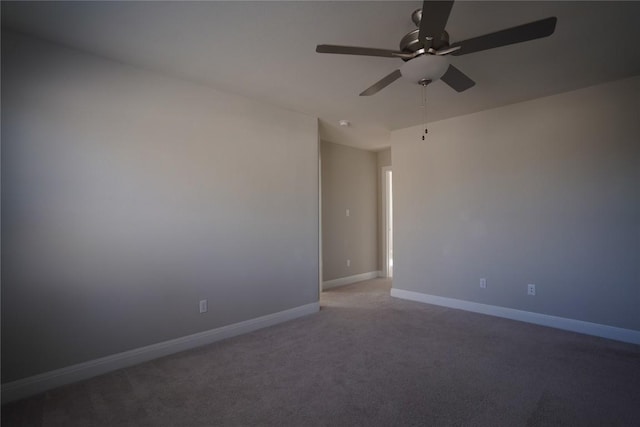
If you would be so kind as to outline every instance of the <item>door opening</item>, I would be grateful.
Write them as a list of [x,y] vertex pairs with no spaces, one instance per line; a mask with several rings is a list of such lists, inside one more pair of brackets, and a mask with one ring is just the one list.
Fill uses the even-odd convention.
[[385,275],[390,278],[393,277],[393,202],[392,179],[392,171],[390,167],[383,168],[384,180],[384,222],[385,246],[384,257]]

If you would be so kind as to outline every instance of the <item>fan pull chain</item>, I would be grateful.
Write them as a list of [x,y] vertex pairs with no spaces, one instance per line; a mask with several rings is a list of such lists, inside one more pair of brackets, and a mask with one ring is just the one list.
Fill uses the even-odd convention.
[[428,134],[427,125],[427,101],[426,90],[427,84],[425,83],[426,84],[422,84],[422,104],[424,115],[424,127],[425,125],[424,135],[422,135],[422,139],[424,142],[426,134]]

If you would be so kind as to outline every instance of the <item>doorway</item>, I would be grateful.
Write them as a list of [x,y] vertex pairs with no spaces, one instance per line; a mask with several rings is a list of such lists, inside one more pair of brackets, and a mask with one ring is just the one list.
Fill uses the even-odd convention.
[[383,255],[385,276],[391,278],[393,277],[393,199],[392,172],[391,167],[385,167],[382,169],[384,186],[383,190],[384,200],[383,210],[384,208],[384,251]]

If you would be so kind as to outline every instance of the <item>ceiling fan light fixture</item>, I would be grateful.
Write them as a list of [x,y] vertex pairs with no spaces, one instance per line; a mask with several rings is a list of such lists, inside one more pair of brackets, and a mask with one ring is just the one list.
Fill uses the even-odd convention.
[[419,83],[425,80],[435,81],[441,78],[447,70],[449,66],[449,60],[446,56],[430,55],[422,55],[404,63],[400,69],[401,76],[414,83]]

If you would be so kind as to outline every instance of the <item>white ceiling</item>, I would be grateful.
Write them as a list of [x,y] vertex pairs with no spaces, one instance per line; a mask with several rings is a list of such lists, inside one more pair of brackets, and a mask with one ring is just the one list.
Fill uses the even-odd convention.
[[[366,149],[379,149],[389,145],[389,131],[422,123],[421,88],[401,79],[372,97],[358,97],[360,92],[401,65],[400,59],[320,54],[315,52],[316,44],[337,44],[397,49],[402,36],[415,28],[410,19],[411,12],[422,6],[420,1],[392,2],[77,2],[11,3],[2,1],[2,25],[117,60],[176,76],[321,118],[321,134],[325,139]],[[558,16],[556,32],[550,37],[525,43],[452,58],[452,63],[477,82],[476,87],[459,94],[440,81],[428,86],[428,120],[433,121],[579,88],[640,73],[640,2],[458,2],[454,4],[447,27],[452,42],[551,16]],[[345,129],[337,126],[340,119],[348,119],[353,125]]]

